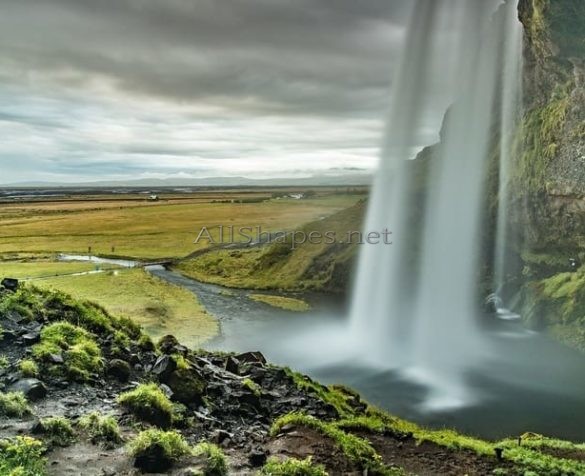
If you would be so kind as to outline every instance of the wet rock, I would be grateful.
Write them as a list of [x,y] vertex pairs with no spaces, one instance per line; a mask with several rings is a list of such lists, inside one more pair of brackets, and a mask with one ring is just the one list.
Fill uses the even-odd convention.
[[240,362],[235,357],[231,356],[229,356],[226,361],[225,368],[225,370],[234,374],[239,375],[240,371],[239,370]]
[[38,343],[40,340],[40,332],[36,331],[32,331],[22,335],[22,340],[24,344],[25,345],[29,346]]
[[16,324],[20,323],[26,319],[26,317],[15,311],[10,310],[6,314],[6,318]]
[[47,395],[47,389],[45,385],[40,380],[32,378],[28,378],[26,379],[22,379],[13,384],[9,388],[9,392],[22,392],[27,399],[31,401],[39,400],[43,398]]
[[176,369],[169,377],[166,383],[173,393],[173,399],[181,403],[188,404],[198,404],[202,402],[202,398],[205,392],[206,386],[205,380],[193,369]]
[[168,471],[173,466],[173,462],[167,455],[164,449],[158,444],[153,444],[136,455],[134,463],[134,467],[139,469],[145,473],[160,473]]
[[171,356],[167,355],[162,355],[157,359],[152,368],[150,372],[158,377],[160,381],[165,382],[176,369],[177,365],[175,361]]
[[159,340],[158,346],[159,350],[163,353],[169,355],[176,352],[176,347],[180,345],[178,341],[174,336],[170,335],[166,335]]
[[212,432],[210,439],[213,443],[219,444],[223,443],[226,439],[231,439],[233,438],[233,434],[232,434],[227,431],[222,429],[219,429]]
[[112,376],[121,382],[127,382],[130,376],[131,371],[130,367],[128,363],[120,359],[112,359],[109,364],[107,371],[108,375]]
[[173,347],[173,353],[176,353],[185,356],[189,353],[189,349],[185,346],[181,344],[178,344]]
[[169,386],[165,384],[160,384],[159,386],[161,389],[169,399],[172,398],[173,394],[173,392]]
[[249,464],[253,467],[261,467],[266,463],[268,458],[269,452],[261,448],[256,448],[250,452],[248,458]]
[[0,285],[5,289],[9,291],[15,292],[19,287],[19,283],[18,279],[10,278],[5,278],[1,281]]
[[257,409],[261,407],[261,401],[259,396],[252,392],[244,391],[243,392],[235,393],[233,394],[241,405],[248,405],[252,407]]
[[266,365],[267,361],[263,354],[257,350],[253,352],[247,352],[234,356],[238,361],[242,363],[248,363]]
[[59,365],[63,364],[64,362],[64,360],[62,354],[50,354],[48,358],[48,362],[52,364]]

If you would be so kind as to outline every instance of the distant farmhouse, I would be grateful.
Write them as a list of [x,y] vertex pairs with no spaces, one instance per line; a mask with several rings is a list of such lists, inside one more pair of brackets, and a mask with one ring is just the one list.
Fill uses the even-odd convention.
[[304,193],[291,193],[293,194],[289,194],[289,197],[293,199],[300,200],[306,197]]

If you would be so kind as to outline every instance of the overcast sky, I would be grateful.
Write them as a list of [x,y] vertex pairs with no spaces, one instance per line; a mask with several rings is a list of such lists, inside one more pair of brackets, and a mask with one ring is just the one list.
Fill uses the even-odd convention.
[[372,168],[376,162],[388,103],[392,76],[408,17],[409,0],[0,0],[0,183],[28,181],[66,181],[188,176],[193,177],[239,175],[253,177],[302,175],[325,170],[339,173]]

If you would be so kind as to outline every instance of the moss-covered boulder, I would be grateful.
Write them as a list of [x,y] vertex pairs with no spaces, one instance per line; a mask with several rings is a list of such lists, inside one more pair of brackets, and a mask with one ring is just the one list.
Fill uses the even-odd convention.
[[206,387],[206,383],[203,377],[193,369],[178,368],[170,375],[166,381],[166,383],[173,392],[172,399],[184,404],[200,404],[205,393]]

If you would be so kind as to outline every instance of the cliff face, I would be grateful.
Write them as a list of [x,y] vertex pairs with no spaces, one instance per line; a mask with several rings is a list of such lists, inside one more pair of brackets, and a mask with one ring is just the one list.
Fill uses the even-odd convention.
[[511,221],[524,239],[520,246],[523,281],[523,316],[538,325],[547,327],[562,340],[585,350],[585,236],[585,3],[581,0],[519,0],[519,17],[525,28],[524,115],[518,135],[513,187],[517,210]]
[[[514,219],[522,229],[525,238],[524,249],[529,251],[523,256],[529,275],[562,271],[570,258],[584,258],[585,244],[585,3],[580,0],[519,0],[519,17],[525,28],[524,117],[519,134],[514,177],[514,189],[520,212]],[[539,270],[538,263],[550,266]]]

